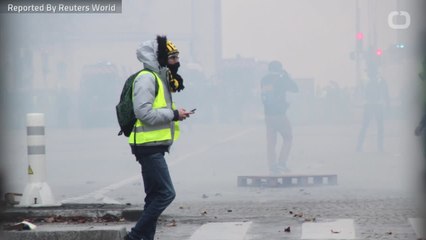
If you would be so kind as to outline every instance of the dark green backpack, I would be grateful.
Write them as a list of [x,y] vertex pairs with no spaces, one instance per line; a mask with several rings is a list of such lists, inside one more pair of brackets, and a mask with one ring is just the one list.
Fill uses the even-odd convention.
[[[120,128],[118,135],[122,135],[123,134],[127,137],[129,137],[133,129],[136,119],[134,112],[133,107],[132,93],[133,83],[136,77],[140,72],[144,70],[153,73],[152,70],[144,69],[132,75],[127,79],[122,90],[119,103],[116,106],[116,110],[117,118]],[[157,93],[157,84],[156,80],[156,95]],[[155,74],[152,75],[156,78]]]

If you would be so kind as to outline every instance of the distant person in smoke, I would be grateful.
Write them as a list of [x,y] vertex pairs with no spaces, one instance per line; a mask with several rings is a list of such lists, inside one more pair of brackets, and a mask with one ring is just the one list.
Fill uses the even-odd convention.
[[[421,113],[422,117],[418,125],[415,130],[415,135],[418,136],[422,137],[423,143],[425,145],[426,145],[424,141],[425,140],[426,132],[426,94],[426,58],[425,58],[422,65],[423,67],[422,71],[419,75],[419,77],[422,82],[421,87],[422,85],[421,93],[422,101],[423,99],[421,106]],[[425,150],[424,148],[425,152],[426,154],[426,148]]]
[[377,146],[379,152],[383,152],[384,148],[384,119],[385,113],[389,108],[389,100],[388,87],[386,81],[379,76],[378,70],[378,66],[375,64],[369,64],[367,67],[368,80],[363,90],[365,100],[362,125],[359,134],[356,149],[357,152],[361,152],[363,148],[366,132],[373,117],[377,123]]
[[[423,157],[423,162],[426,163],[426,31],[422,34],[424,34],[422,49],[423,53],[423,60],[421,72],[419,73],[419,77],[421,81],[421,87],[420,91],[421,101],[420,107],[421,119],[415,130],[415,135],[420,137],[422,149]],[[422,178],[423,181],[422,202],[425,203],[426,197],[426,171],[425,164],[423,164]],[[426,205],[423,205],[421,215],[424,219],[426,215]],[[423,221],[423,229],[426,229],[426,221]]]
[[[286,113],[289,106],[286,97],[286,92],[297,92],[298,88],[297,84],[291,78],[287,72],[283,69],[282,64],[278,61],[273,61],[268,65],[269,70],[268,74],[261,79],[261,96],[264,109],[266,128],[267,159],[269,170],[271,175],[275,175],[290,171],[287,165],[288,159],[292,144],[293,137],[291,124],[287,117]],[[282,138],[282,145],[278,156],[277,158],[276,148],[278,136],[279,134]]]

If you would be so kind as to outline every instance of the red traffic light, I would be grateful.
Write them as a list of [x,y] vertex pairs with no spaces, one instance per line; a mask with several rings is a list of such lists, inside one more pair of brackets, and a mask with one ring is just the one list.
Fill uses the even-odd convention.
[[376,51],[376,55],[381,56],[383,53],[382,49],[377,49]]
[[358,32],[356,36],[357,39],[359,40],[363,40],[364,36],[362,32]]

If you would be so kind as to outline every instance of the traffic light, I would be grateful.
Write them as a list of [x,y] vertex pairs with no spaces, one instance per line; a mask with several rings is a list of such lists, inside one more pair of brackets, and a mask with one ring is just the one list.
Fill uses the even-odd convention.
[[356,45],[356,50],[357,52],[361,52],[363,47],[363,42],[364,36],[362,32],[358,32],[356,35],[356,40],[357,38]]
[[398,49],[404,49],[405,47],[405,45],[401,43],[397,44],[395,44],[395,47]]
[[376,50],[376,55],[378,56],[382,56],[383,52],[383,50],[379,48]]

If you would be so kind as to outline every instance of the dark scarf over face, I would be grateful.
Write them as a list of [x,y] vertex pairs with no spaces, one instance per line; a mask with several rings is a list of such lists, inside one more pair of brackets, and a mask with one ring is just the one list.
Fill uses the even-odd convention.
[[170,85],[172,92],[179,92],[184,89],[183,80],[183,78],[177,73],[180,66],[180,64],[178,61],[177,63],[172,65],[170,64],[166,65],[169,69],[169,77]]
[[158,35],[156,40],[157,40],[158,47],[157,52],[157,59],[159,63],[160,67],[165,67],[167,66],[169,70],[168,73],[168,77],[170,88],[172,92],[180,91],[184,89],[183,80],[183,78],[177,73],[180,66],[179,62],[175,64],[172,65],[168,64],[168,56],[167,41],[167,37],[165,36],[160,36]]

